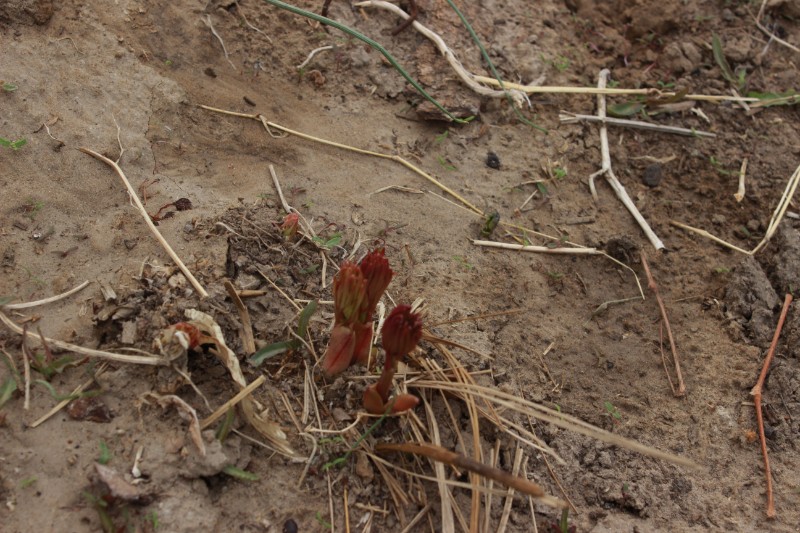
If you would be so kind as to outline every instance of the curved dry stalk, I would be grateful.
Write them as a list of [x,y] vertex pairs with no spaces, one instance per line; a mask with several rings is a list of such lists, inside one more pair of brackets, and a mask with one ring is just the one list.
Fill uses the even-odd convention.
[[793,298],[791,293],[786,294],[780,317],[769,349],[757,382],[751,391],[751,394],[754,398],[762,454],[764,459],[765,467],[767,502],[767,508],[766,513],[768,518],[774,518],[776,514],[774,502],[771,471],[768,454],[763,420],[763,416],[761,403],[762,399],[762,389],[769,370],[780,335],[782,329],[791,303]]
[[[506,98],[506,91],[492,89],[481,84],[476,81],[476,76],[466,70],[450,48],[439,35],[415,20],[410,25],[420,33],[433,42],[462,81],[472,90],[478,94],[494,98]],[[357,7],[375,7],[389,11],[407,20],[412,17],[397,5],[381,0],[368,0],[354,4]],[[521,106],[526,102],[527,98],[524,92],[516,89],[508,91],[517,106]]]
[[153,354],[146,356],[129,355],[92,349],[43,336],[35,335],[30,332],[24,330],[16,324],[4,313],[0,312],[0,322],[2,322],[12,331],[20,335],[37,337],[42,341],[53,347],[90,357],[126,363],[152,365],[156,366],[161,365],[167,365],[171,362],[165,358]]
[[451,195],[477,214],[483,215],[482,211],[457,193],[400,156],[385,154],[362,149],[342,144],[299,132],[269,121],[262,114],[248,114],[229,111],[204,105],[200,105],[199,107],[208,111],[257,120],[261,122],[268,133],[274,136],[272,129],[276,130],[308,140],[353,152],[371,156],[395,161],[410,169],[432,183],[438,188]]
[[74,288],[54,296],[35,301],[12,304],[8,304],[1,306],[10,310],[17,310],[30,308],[51,303],[68,297],[80,291],[89,285],[90,281],[85,281]]
[[208,293],[190,271],[158,230],[142,204],[137,194],[119,165],[103,155],[85,147],[81,147],[79,150],[103,162],[112,168],[116,172],[123,182],[127,189],[129,196],[133,201],[141,213],[148,227],[157,240],[176,264],[202,298],[208,298]]

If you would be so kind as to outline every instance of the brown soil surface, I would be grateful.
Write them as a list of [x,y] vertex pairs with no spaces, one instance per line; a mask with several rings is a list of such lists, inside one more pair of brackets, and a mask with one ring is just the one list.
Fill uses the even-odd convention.
[[[796,531],[800,520],[800,314],[791,309],[764,396],[778,518],[765,518],[765,479],[751,396],[786,293],[800,288],[800,222],[787,216],[769,245],[752,258],[670,225],[671,219],[703,228],[747,250],[759,243],[790,175],[800,163],[800,106],[769,107],[750,114],[736,104],[705,102],[649,120],[717,133],[711,140],[612,127],[609,132],[614,170],[668,251],[656,253],[602,178],[597,179],[599,202],[589,194],[588,177],[601,166],[597,125],[559,125],[558,110],[593,114],[596,98],[572,95],[533,96],[528,116],[549,131],[542,133],[519,122],[505,100],[479,97],[463,85],[428,40],[410,28],[392,36],[400,20],[389,12],[332,1],[329,16],[381,42],[443,105],[475,120],[463,125],[428,119],[435,113],[391,66],[363,43],[260,1],[0,1],[0,78],[17,90],[0,90],[0,138],[28,140],[18,151],[0,146],[0,295],[26,302],[52,296],[89,279],[90,287],[57,303],[7,314],[50,337],[89,347],[151,350],[154,337],[194,307],[216,318],[250,382],[264,374],[268,383],[254,394],[284,431],[300,460],[277,455],[235,433],[221,443],[208,434],[202,458],[177,410],[159,408],[145,393],[175,393],[204,417],[238,392],[228,373],[206,348],[181,361],[197,389],[170,370],[112,362],[92,383],[94,415],[77,421],[86,405],[70,406],[34,429],[29,425],[58,403],[33,370],[29,410],[18,390],[0,408],[0,526],[4,532],[128,530],[151,531],[347,531],[388,531],[444,531],[438,484],[382,467],[364,454],[377,443],[411,439],[409,417],[386,419],[343,464],[326,470],[371,424],[363,420],[341,438],[314,431],[343,429],[354,421],[366,380],[361,367],[327,381],[306,348],[273,358],[257,369],[246,363],[237,311],[223,288],[224,279],[264,294],[247,300],[258,346],[288,339],[297,322],[297,310],[264,279],[268,276],[291,298],[328,300],[336,263],[382,242],[397,276],[388,291],[396,303],[425,298],[428,325],[512,309],[520,312],[431,327],[434,333],[472,348],[452,352],[478,382],[554,408],[612,432],[695,462],[699,469],[684,468],[509,413],[511,421],[534,432],[564,460],[562,465],[526,445],[526,477],[574,504],[570,531]],[[766,37],[753,22],[761,1],[484,0],[460,3],[505,80],[594,87],[601,68],[609,68],[618,87],[684,88],[695,94],[731,94],[712,51],[712,34],[718,34],[732,69],[746,69],[746,91],[777,92],[798,89],[800,54]],[[484,222],[435,186],[399,164],[292,137],[270,136],[257,121],[204,111],[199,104],[245,113],[262,113],[268,120],[309,135],[402,157],[430,173],[480,209],[559,239],[608,250],[645,280],[638,253],[646,252],[672,322],[687,389],[686,397],[674,398],[661,363],[659,309],[652,293],[596,312],[603,303],[639,295],[633,272],[601,256],[525,254],[473,246]],[[120,163],[134,187],[144,187],[149,213],[181,197],[194,206],[160,222],[159,229],[212,296],[202,302],[149,232],[111,168],[77,150],[83,146],[117,159],[122,144]],[[469,71],[489,75],[478,49],[444,0],[418,0],[421,22],[441,35]],[[474,440],[469,410],[459,400],[415,390],[431,407],[443,446],[471,456]],[[329,246],[325,279],[318,245],[285,243],[277,228],[284,214],[268,171],[273,164],[287,197]],[[505,492],[480,509],[480,530],[536,531],[527,498],[515,497],[504,520]],[[799,2],[769,0],[763,22],[790,44],[800,45]],[[478,426],[485,462],[498,443],[498,467],[512,470],[517,440],[483,418]],[[64,368],[49,380],[57,395],[67,394],[98,371],[99,360]],[[333,308],[323,303],[311,322],[310,335],[317,354],[326,348]],[[471,521],[470,489],[452,486],[456,531]],[[2,358],[24,368],[20,336],[1,329]],[[555,531],[560,511],[535,503],[538,531]],[[384,454],[395,465],[436,476],[430,463]],[[413,359],[449,366],[432,344],[424,341]],[[746,198],[734,200],[742,158],[748,158]],[[231,464],[259,477],[245,482],[221,472]],[[264,440],[237,416],[234,427],[248,437]],[[446,478],[469,483],[466,473],[447,467]],[[311,49],[332,44],[297,72]],[[319,12],[323,1],[297,0],[296,5]],[[210,20],[227,48],[229,61],[204,20]],[[10,364],[0,364],[0,386],[11,379]],[[502,225],[489,238],[514,243]],[[490,151],[500,159],[499,169],[486,166]],[[428,425],[430,415],[420,406],[414,415]],[[141,447],[138,480],[130,471]],[[103,455],[112,474],[94,466]],[[532,245],[552,242],[530,233]],[[45,351],[30,338],[31,353]],[[318,394],[309,398],[307,376]]]

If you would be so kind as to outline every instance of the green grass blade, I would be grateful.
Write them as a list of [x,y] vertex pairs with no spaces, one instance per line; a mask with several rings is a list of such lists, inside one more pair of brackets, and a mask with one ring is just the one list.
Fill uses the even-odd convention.
[[458,123],[468,123],[472,119],[459,119],[453,115],[436,100],[425,91],[420,84],[409,75],[398,62],[382,45],[370,38],[340,23],[328,18],[283,2],[279,0],[263,0],[266,2],[280,8],[301,16],[308,18],[337,29],[362,41],[381,53],[400,74],[423,96],[435,106],[450,119]]
[[258,475],[241,469],[237,467],[231,465],[224,468],[222,472],[230,476],[243,481],[256,481],[260,479]]
[[295,339],[288,341],[280,341],[264,347],[257,351],[249,360],[250,364],[257,367],[267,360],[295,348],[299,343]]
[[309,322],[312,316],[315,312],[318,306],[318,302],[315,300],[311,300],[305,307],[302,311],[299,316],[297,333],[300,338],[305,338],[307,333],[308,327]]

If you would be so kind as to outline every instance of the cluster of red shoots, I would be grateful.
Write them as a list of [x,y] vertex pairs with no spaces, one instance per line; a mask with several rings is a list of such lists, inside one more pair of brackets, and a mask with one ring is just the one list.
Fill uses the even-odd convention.
[[[333,293],[335,312],[334,325],[329,343],[322,361],[322,370],[329,376],[338,374],[356,363],[368,364],[373,330],[373,314],[378,303],[394,275],[381,247],[368,253],[359,264],[345,262],[333,281]],[[400,360],[414,349],[422,336],[422,325],[419,316],[406,305],[399,305],[387,316],[382,329],[382,343],[387,356],[378,382],[368,387],[364,394],[364,408],[373,414],[398,413],[414,407],[419,403],[417,398],[408,394],[402,394],[390,400],[389,394],[393,378]]]

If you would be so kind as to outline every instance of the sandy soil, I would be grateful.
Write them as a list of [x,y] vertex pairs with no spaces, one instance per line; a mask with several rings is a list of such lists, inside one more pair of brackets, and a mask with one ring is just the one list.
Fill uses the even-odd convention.
[[[786,293],[800,288],[800,223],[787,217],[769,245],[751,258],[670,225],[672,219],[705,229],[747,250],[759,243],[787,181],[800,162],[800,109],[797,105],[747,112],[738,105],[706,103],[650,118],[655,122],[714,132],[713,140],[614,128],[609,131],[614,170],[669,251],[656,253],[602,178],[595,203],[588,190],[588,176],[600,166],[600,141],[596,125],[559,125],[558,110],[594,114],[594,96],[534,95],[528,117],[549,131],[542,133],[519,122],[505,100],[479,97],[461,84],[428,40],[410,29],[391,35],[399,20],[387,12],[332,2],[330,16],[380,41],[444,106],[476,119],[465,125],[442,122],[380,55],[353,39],[262,2],[7,0],[0,3],[1,80],[17,89],[0,91],[0,138],[28,140],[18,151],[0,146],[0,294],[21,302],[44,298],[90,280],[88,289],[57,303],[7,314],[50,337],[89,347],[151,349],[154,336],[195,307],[215,317],[240,359],[248,381],[265,374],[268,384],[255,392],[301,459],[279,456],[235,433],[222,443],[209,433],[202,458],[176,409],[159,409],[146,393],[175,393],[204,417],[238,392],[224,367],[206,350],[183,361],[196,390],[170,370],[111,362],[94,380],[100,361],[81,361],[48,378],[57,396],[89,380],[97,412],[87,419],[75,405],[35,428],[29,426],[58,402],[33,370],[29,410],[19,390],[0,408],[0,519],[3,531],[444,531],[438,484],[385,468],[366,454],[377,443],[409,439],[409,417],[386,420],[341,467],[327,469],[371,424],[362,420],[340,438],[317,430],[341,430],[354,422],[366,372],[355,367],[336,380],[325,380],[305,348],[253,368],[245,360],[236,308],[226,296],[223,280],[264,294],[247,300],[258,346],[287,339],[298,313],[263,277],[276,281],[291,298],[329,300],[334,264],[383,242],[397,277],[388,291],[396,303],[425,298],[432,332],[472,348],[452,352],[480,383],[568,413],[623,437],[690,459],[700,468],[681,467],[512,414],[509,419],[538,436],[563,459],[563,465],[525,445],[525,474],[551,494],[571,500],[570,531],[796,531],[800,518],[800,317],[791,310],[764,395],[778,518],[765,519],[765,483],[750,390],[755,384]],[[486,0],[462,5],[505,80],[594,87],[600,69],[609,68],[618,87],[684,88],[695,94],[731,94],[712,52],[712,34],[718,34],[732,68],[746,68],[747,91],[780,92],[798,88],[798,53],[765,37],[753,22],[761,2]],[[474,246],[484,222],[435,186],[398,164],[293,137],[271,137],[257,121],[205,111],[201,104],[243,113],[261,113],[271,121],[309,135],[406,158],[484,211],[555,238],[607,250],[645,280],[638,253],[646,252],[671,319],[687,388],[686,397],[673,397],[661,361],[658,305],[651,293],[597,312],[602,303],[639,295],[633,272],[603,257],[523,254]],[[84,146],[117,160],[135,187],[144,187],[148,212],[184,197],[194,206],[160,222],[159,229],[212,296],[202,302],[151,235],[111,168],[77,150]],[[438,420],[442,446],[470,455],[475,451],[469,409],[456,399],[415,390],[432,409],[414,412],[425,425]],[[479,510],[482,531],[556,531],[560,512],[536,502],[534,524],[527,498],[512,498],[506,519],[504,493]],[[477,48],[445,1],[419,0],[421,22],[440,33],[468,70],[489,75]],[[342,239],[327,251],[325,279],[318,245],[283,243],[276,226],[284,215],[268,169],[272,164],[289,199],[324,240]],[[486,460],[499,448],[498,466],[511,471],[518,440],[483,418],[477,441]],[[800,44],[799,3],[770,0],[763,20],[787,42]],[[332,308],[323,304],[311,324],[312,345],[318,353],[326,346]],[[471,522],[470,489],[451,487],[456,530]],[[23,369],[20,336],[2,328],[2,358]],[[436,476],[428,462],[386,454],[392,464]],[[101,458],[120,477],[115,499],[94,464]],[[414,359],[447,366],[439,349],[424,341]],[[746,199],[734,200],[741,161],[748,157]],[[222,473],[231,464],[259,477],[247,482]],[[312,49],[333,44],[299,72],[296,68]],[[497,227],[490,239],[513,243],[507,229]],[[250,438],[261,438],[237,416],[235,427]],[[229,61],[204,20],[210,20],[228,50]],[[0,365],[0,386],[11,379],[10,363]],[[447,479],[470,482],[465,473],[447,468]],[[441,323],[503,311],[512,313],[445,324]],[[319,12],[322,2],[301,1],[297,5]],[[138,481],[129,473],[141,448]],[[490,151],[500,159],[499,169],[486,165]],[[31,338],[31,354],[45,353]],[[319,394],[309,399],[307,378]],[[531,244],[549,243],[531,232]]]

